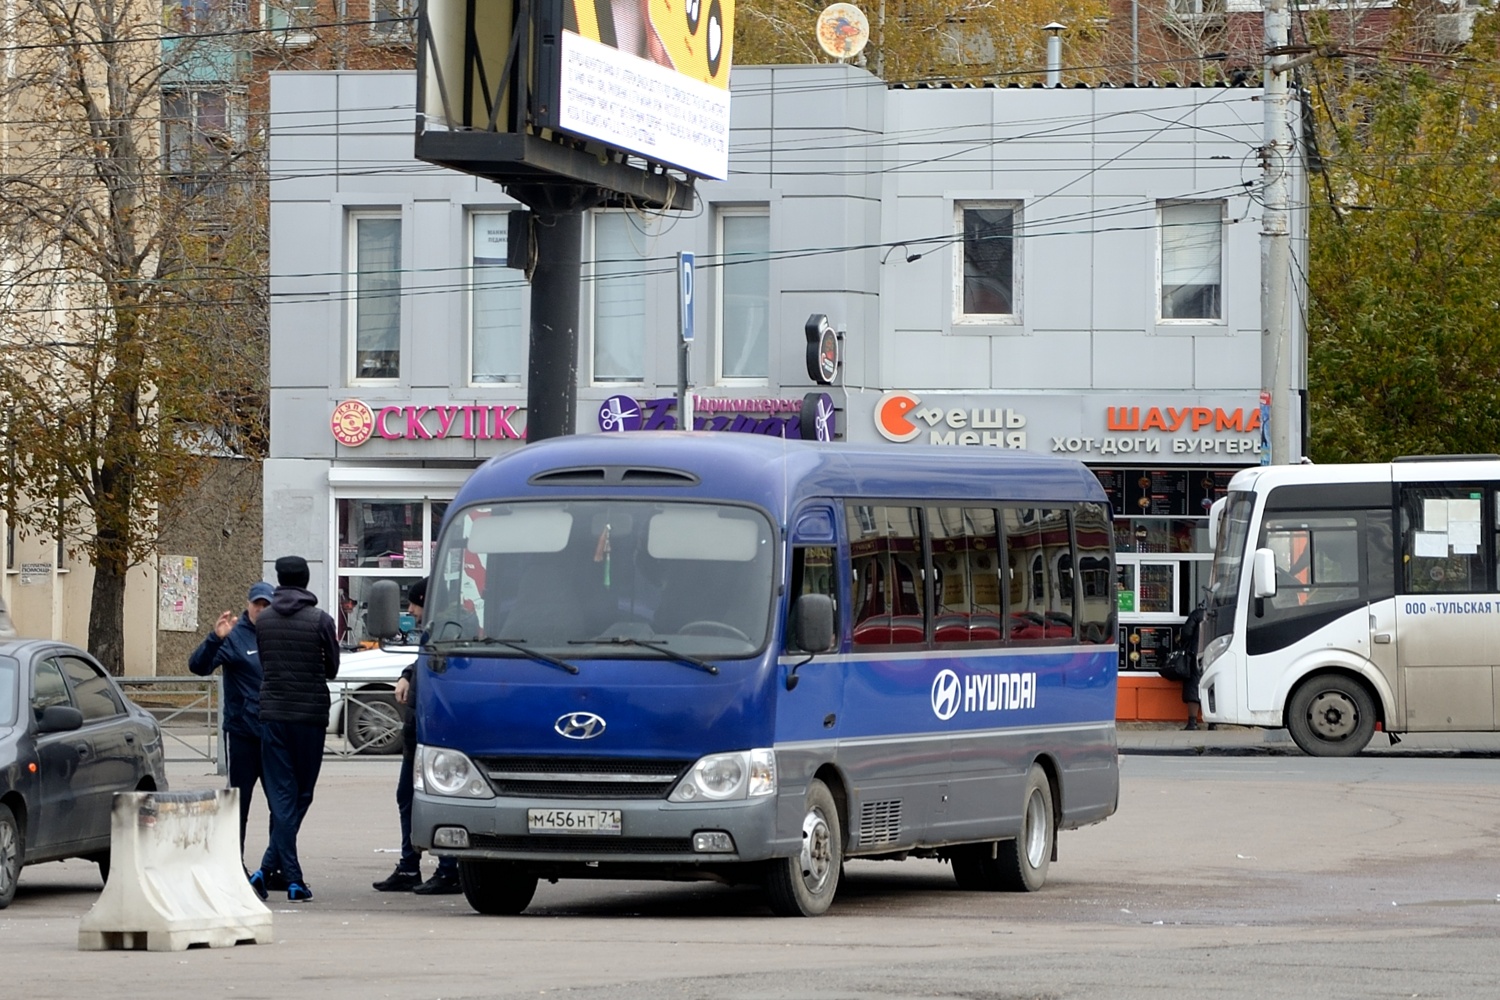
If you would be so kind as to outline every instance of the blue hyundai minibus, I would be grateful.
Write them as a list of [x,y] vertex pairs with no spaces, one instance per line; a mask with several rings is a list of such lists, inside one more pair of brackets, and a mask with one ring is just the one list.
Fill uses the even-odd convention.
[[483,464],[464,485],[446,515],[433,565],[416,680],[417,752],[412,839],[421,846],[458,859],[464,896],[477,912],[516,914],[531,904],[539,878],[709,879],[762,885],[775,914],[818,915],[831,905],[847,859],[943,858],[964,889],[1036,891],[1056,856],[1058,831],[1104,820],[1118,805],[1116,710],[1117,639],[1110,511],[1098,480],[1079,462],[1013,450],[862,446],[707,432],[580,435],[541,442]]

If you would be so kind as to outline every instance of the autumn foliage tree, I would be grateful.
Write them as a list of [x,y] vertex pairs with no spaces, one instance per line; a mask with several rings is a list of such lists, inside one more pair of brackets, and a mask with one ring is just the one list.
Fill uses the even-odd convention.
[[[1093,66],[1097,56],[1107,4],[1102,0],[888,0],[860,5],[870,23],[870,42],[855,62],[889,83],[994,81],[1027,84],[1045,79],[1046,37],[1041,26],[1054,22],[1064,24],[1064,64],[1073,67]],[[734,62],[745,65],[830,62],[814,34],[817,15],[829,4],[824,0],[741,0],[736,5]],[[1072,78],[1091,79],[1092,70],[1079,70]]]
[[204,456],[253,447],[264,435],[264,217],[252,185],[254,162],[248,151],[224,147],[169,174],[162,171],[163,95],[194,53],[189,43],[163,48],[163,5],[146,0],[16,0],[6,8],[3,36],[14,49],[0,92],[4,126],[0,136],[0,297],[0,393],[5,451],[3,505],[18,530],[58,536],[93,566],[89,647],[113,671],[123,667],[126,572],[155,554],[161,514],[196,485],[208,468]]
[[[1495,17],[1481,14],[1471,43],[1456,59],[1434,62],[1386,61],[1362,67],[1322,64],[1312,78],[1317,143],[1326,168],[1315,184],[1310,223],[1308,320],[1311,454],[1316,461],[1386,461],[1398,454],[1495,452],[1500,449],[1500,88]],[[1398,35],[1387,48],[1406,54]]]

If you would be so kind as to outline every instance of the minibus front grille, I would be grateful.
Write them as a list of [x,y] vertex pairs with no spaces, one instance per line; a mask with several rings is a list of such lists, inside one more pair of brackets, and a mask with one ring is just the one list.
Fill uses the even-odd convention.
[[508,797],[579,799],[664,799],[693,761],[685,760],[549,757],[484,757],[477,760],[497,795]]
[[510,853],[644,855],[676,855],[693,854],[691,838],[598,836],[590,835],[533,835],[529,836],[470,834],[470,849],[499,851]]

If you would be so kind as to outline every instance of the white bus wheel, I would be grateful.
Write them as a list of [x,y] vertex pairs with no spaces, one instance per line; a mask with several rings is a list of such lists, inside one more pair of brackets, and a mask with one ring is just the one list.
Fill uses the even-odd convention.
[[1343,674],[1316,674],[1301,685],[1288,703],[1287,728],[1295,743],[1309,756],[1330,757],[1354,756],[1363,750],[1373,736],[1376,719],[1375,703],[1363,684]]

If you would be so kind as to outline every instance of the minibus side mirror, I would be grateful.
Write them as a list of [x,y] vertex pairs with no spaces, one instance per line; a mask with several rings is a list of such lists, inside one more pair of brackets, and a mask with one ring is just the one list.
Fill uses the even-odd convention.
[[1252,575],[1251,579],[1252,597],[1259,599],[1276,596],[1277,590],[1275,555],[1270,548],[1255,549],[1252,558]]
[[809,653],[825,653],[836,649],[835,613],[834,602],[831,596],[820,594],[803,594],[797,598],[792,614],[793,628],[792,642],[795,647]]
[[373,583],[368,591],[365,627],[368,634],[380,640],[390,639],[400,632],[400,586],[393,580],[381,580]]

